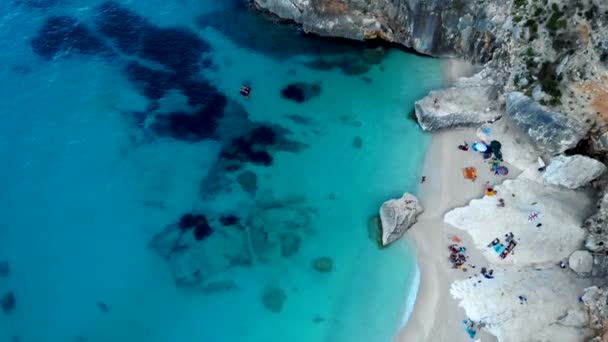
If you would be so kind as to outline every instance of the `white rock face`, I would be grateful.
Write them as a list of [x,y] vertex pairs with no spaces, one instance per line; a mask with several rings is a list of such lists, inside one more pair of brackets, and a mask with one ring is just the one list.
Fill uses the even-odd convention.
[[440,90],[432,91],[424,98],[416,102],[415,106],[415,110],[418,122],[423,129],[431,131],[451,127],[477,125],[487,122],[496,120],[503,113],[497,108],[495,108],[495,101],[491,100],[489,96],[491,89],[490,80],[484,80],[481,75],[483,73],[479,73],[471,78],[462,78],[452,87]]
[[583,276],[591,273],[593,266],[593,256],[589,251],[585,250],[577,250],[571,254],[568,260],[569,267],[575,272],[579,275]]
[[[483,251],[485,257],[492,263],[525,265],[543,263],[554,263],[569,256],[572,251],[580,248],[587,232],[580,226],[591,213],[592,201],[590,194],[553,187],[547,187],[526,177],[524,173],[514,180],[508,180],[493,189],[497,190],[496,196],[472,200],[467,207],[454,209],[445,215],[444,221],[459,229],[466,230],[471,235],[476,246]],[[505,234],[510,232],[514,233],[517,244],[513,254],[502,260],[488,245],[495,237],[503,240]],[[528,221],[528,216],[537,212],[538,218],[532,221]],[[501,197],[505,200],[505,207],[498,207],[498,201]],[[542,227],[535,227],[540,222]]]
[[546,183],[565,187],[571,189],[576,189],[586,185],[593,180],[601,176],[606,170],[606,166],[602,163],[594,159],[580,155],[567,156],[561,155],[552,159],[544,174],[544,179]]
[[[468,317],[473,320],[486,323],[486,329],[501,342],[544,341],[577,342],[586,340],[592,331],[586,328],[586,314],[584,306],[577,300],[589,280],[573,278],[570,273],[558,268],[538,270],[531,268],[522,269],[510,267],[505,271],[499,269],[494,272],[495,278],[491,280],[483,279],[481,283],[477,283],[480,277],[457,281],[452,284],[450,291],[455,298],[460,300],[460,304],[465,310]],[[522,303],[518,296],[524,296],[527,300]]]
[[402,197],[398,199],[392,199],[384,202],[380,209],[380,217],[382,225],[382,244],[385,246],[398,239],[404,234],[407,229],[415,223],[419,214],[422,213],[423,209],[416,197],[408,193],[404,193]]

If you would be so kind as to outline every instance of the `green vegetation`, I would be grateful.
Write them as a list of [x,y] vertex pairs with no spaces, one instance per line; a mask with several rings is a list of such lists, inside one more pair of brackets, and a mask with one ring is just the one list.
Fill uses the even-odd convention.
[[553,35],[560,29],[563,29],[567,27],[567,21],[561,18],[563,15],[563,13],[555,3],[553,3],[551,9],[552,7],[552,13],[547,22],[546,27],[549,32]]
[[451,6],[454,10],[459,11],[465,10],[464,9],[464,2],[463,4],[462,0],[452,0],[452,2]]
[[522,7],[526,5],[527,4],[527,0],[514,0],[514,3],[516,7]]
[[538,35],[538,27],[537,22],[531,19],[528,19],[524,24],[524,26],[528,28],[530,36],[530,41],[534,40]]
[[549,95],[557,99],[561,98],[562,92],[558,89],[559,81],[552,63],[545,61],[542,65],[540,70],[538,76],[542,90]]
[[526,55],[529,57],[534,57],[535,54],[533,48],[531,47],[529,47],[526,52]]

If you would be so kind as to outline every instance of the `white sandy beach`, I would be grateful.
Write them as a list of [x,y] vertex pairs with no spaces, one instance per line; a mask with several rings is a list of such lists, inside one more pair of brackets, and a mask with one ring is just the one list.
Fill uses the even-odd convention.
[[[397,341],[472,341],[464,330],[463,320],[467,316],[450,294],[450,285],[454,280],[462,279],[479,272],[485,261],[479,252],[475,249],[470,237],[464,232],[451,227],[443,222],[443,216],[448,210],[467,204],[471,199],[483,196],[483,183],[488,180],[492,184],[500,183],[505,179],[493,176],[479,154],[457,150],[457,146],[465,140],[470,143],[477,138],[474,129],[461,129],[434,133],[423,168],[423,173],[427,178],[425,183],[419,185],[419,197],[425,210],[416,223],[406,234],[406,238],[415,246],[420,275],[420,284],[414,308],[405,327],[396,338]],[[447,247],[450,243],[449,237],[457,235],[468,249],[469,262],[477,267],[473,269],[469,268],[468,272],[452,269],[448,259],[449,254]],[[463,178],[462,169],[467,166],[474,166],[478,168],[478,179],[474,182]],[[493,337],[482,333],[477,336],[483,341],[495,341]]]

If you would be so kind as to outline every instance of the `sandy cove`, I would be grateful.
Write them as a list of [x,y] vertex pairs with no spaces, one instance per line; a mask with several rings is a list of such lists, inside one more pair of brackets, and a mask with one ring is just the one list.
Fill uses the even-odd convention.
[[[485,181],[495,184],[501,183],[506,177],[493,176],[478,153],[461,151],[456,148],[465,140],[470,143],[477,138],[474,129],[459,129],[434,133],[427,153],[422,172],[427,178],[425,183],[419,185],[418,194],[425,211],[419,216],[418,221],[406,234],[406,239],[415,247],[420,276],[420,284],[413,310],[405,327],[395,339],[402,342],[422,341],[472,341],[464,330],[463,320],[466,316],[463,309],[458,306],[458,302],[450,296],[450,286],[455,280],[464,279],[473,274],[478,273],[480,268],[487,265],[481,254],[475,249],[470,237],[467,233],[449,226],[443,222],[443,217],[446,212],[456,207],[466,205],[471,199],[483,196],[483,185]],[[449,254],[447,247],[450,243],[449,236],[457,235],[467,247],[468,262],[476,266],[475,270],[470,268],[467,272],[452,269],[448,259]],[[474,182],[463,178],[462,169],[467,166],[474,166],[478,168],[478,179]],[[480,338],[484,341],[494,341],[493,336],[481,333]]]

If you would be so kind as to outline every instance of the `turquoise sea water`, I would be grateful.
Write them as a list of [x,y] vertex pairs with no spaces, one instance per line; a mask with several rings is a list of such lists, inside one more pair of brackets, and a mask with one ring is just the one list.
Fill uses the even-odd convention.
[[[13,0],[0,2],[0,38],[4,48],[0,56],[0,152],[4,156],[0,173],[1,182],[0,259],[10,262],[11,275],[0,279],[0,295],[13,290],[17,303],[12,311],[0,314],[0,341],[125,341],[388,341],[403,320],[416,288],[416,268],[412,250],[404,241],[380,251],[368,237],[367,222],[384,200],[414,190],[428,139],[407,116],[417,98],[441,84],[439,61],[389,49],[379,58],[364,58],[378,51],[338,41],[315,40],[290,31],[277,31],[249,17],[243,8],[213,1],[177,0],[122,1],[117,4],[159,28],[182,26],[211,46],[204,56],[208,64],[187,77],[204,80],[227,98],[224,117],[212,136],[184,138],[153,128],[167,112],[199,110],[188,104],[180,89],[170,89],[158,101],[142,96],[141,86],[125,75],[125,64],[136,60],[157,70],[172,68],[141,55],[124,53],[95,29],[102,1],[50,0]],[[226,266],[205,265],[193,282],[175,282],[176,267],[149,246],[152,239],[167,228],[171,230],[184,213],[205,214],[213,231],[203,242],[189,241],[188,249],[224,256],[241,247],[246,260],[233,260]],[[247,134],[245,127],[263,124],[273,128],[283,143],[267,150],[273,159],[270,166],[240,161],[235,172],[217,162],[232,137]],[[45,47],[65,44],[49,58],[34,53],[31,41],[53,14],[77,18],[68,31],[84,26],[110,48],[83,54],[84,46],[46,40]],[[300,103],[281,98],[281,89],[297,81],[320,85],[320,94]],[[280,289],[285,297],[278,313],[264,307],[262,296],[268,288]],[[235,178],[245,170],[256,173],[256,193],[243,191]],[[285,257],[279,251],[279,237],[287,235],[300,241],[297,249]],[[333,266],[330,272],[317,272],[310,264],[317,257],[330,257]],[[337,68],[306,66],[319,56],[340,62]],[[237,226],[221,226],[218,216],[232,214],[240,218]],[[246,100],[237,93],[243,82],[252,85],[252,96]],[[212,264],[226,259],[202,257],[196,261]],[[53,27],[53,32],[62,32],[66,27]]]

